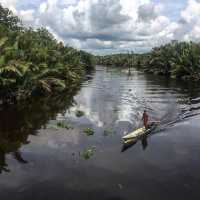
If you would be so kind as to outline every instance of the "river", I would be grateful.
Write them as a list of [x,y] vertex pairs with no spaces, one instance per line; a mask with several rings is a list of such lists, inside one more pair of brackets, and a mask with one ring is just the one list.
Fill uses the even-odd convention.
[[[173,200],[200,199],[199,189],[200,185],[200,115],[200,86],[193,84],[187,84],[179,81],[169,80],[164,77],[149,75],[133,69],[130,74],[127,69],[111,68],[97,66],[95,72],[88,76],[82,85],[80,90],[65,96],[62,100],[56,99],[37,100],[33,102],[21,105],[1,108],[0,115],[0,199],[5,200],[53,200],[57,199],[62,200],[70,199],[83,200],[97,199],[102,200],[146,200],[169,199]],[[141,125],[141,116],[144,109],[148,112],[151,120],[161,120],[160,129],[151,134],[145,140],[139,141],[124,152],[121,137]],[[94,131],[91,135],[84,132],[87,127]],[[80,116],[77,116],[77,111],[82,111]]]

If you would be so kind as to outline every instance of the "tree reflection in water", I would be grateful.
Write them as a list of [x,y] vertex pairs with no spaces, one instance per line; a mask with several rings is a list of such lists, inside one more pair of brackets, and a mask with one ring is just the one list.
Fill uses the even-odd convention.
[[144,136],[141,140],[141,142],[143,150],[145,150],[147,148],[148,144],[147,136]]
[[57,96],[51,96],[43,98],[34,98],[28,101],[19,103],[16,105],[7,106],[5,105],[0,108],[0,173],[4,172],[8,172],[10,171],[6,162],[6,154],[11,153],[12,157],[16,159],[19,162],[24,164],[28,162],[23,156],[19,150],[22,145],[26,145],[30,143],[28,140],[29,135],[37,135],[37,131],[42,128],[47,124],[49,120],[55,119],[58,113],[63,113],[72,106],[75,102],[73,97],[75,96],[79,88],[74,90],[63,95]]

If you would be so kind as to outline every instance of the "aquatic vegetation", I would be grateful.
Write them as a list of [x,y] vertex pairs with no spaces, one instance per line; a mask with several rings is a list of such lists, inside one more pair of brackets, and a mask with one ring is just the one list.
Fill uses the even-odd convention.
[[75,113],[77,117],[81,117],[85,115],[85,113],[83,111],[79,110],[78,109]]
[[91,128],[85,128],[83,132],[88,136],[94,135],[94,130]]
[[69,130],[69,129],[73,129],[73,127],[69,124],[64,123],[66,122],[61,121],[59,122],[57,122],[57,127],[63,128]]
[[[7,162],[6,155],[12,152],[17,152],[21,147],[30,143],[30,135],[38,136],[38,132],[42,127],[46,126],[47,129],[52,129],[56,135],[58,129],[60,130],[56,123],[50,122],[51,120],[56,118],[58,113],[62,113],[64,111],[68,110],[72,106],[74,101],[73,97],[78,93],[78,89],[74,90],[74,91],[57,96],[39,97],[34,97],[27,101],[22,102],[18,102],[18,104],[14,106],[7,106],[1,105],[0,114],[0,119],[1,123],[0,128],[0,174],[1,170],[6,171],[5,167]],[[9,121],[13,126],[2,126]],[[21,162],[19,159],[17,161]],[[17,159],[16,157],[13,159]]]
[[57,131],[58,129],[59,131],[59,127],[56,125],[50,124],[52,125],[47,126],[48,129],[53,129]]
[[117,113],[119,110],[116,106],[113,110],[114,113]]
[[109,129],[105,129],[104,132],[104,136],[112,135],[116,133],[112,128],[107,128]]
[[81,157],[87,160],[87,159],[91,158],[94,154],[95,150],[95,147],[89,147],[85,149],[81,152]]

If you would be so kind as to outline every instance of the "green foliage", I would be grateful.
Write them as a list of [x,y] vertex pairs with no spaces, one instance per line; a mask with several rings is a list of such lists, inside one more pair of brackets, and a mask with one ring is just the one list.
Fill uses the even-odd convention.
[[108,128],[104,130],[104,136],[107,136],[115,134],[115,131],[113,129],[109,128]]
[[81,157],[87,160],[88,159],[89,159],[93,156],[95,151],[95,147],[89,147],[85,149],[81,152]]
[[102,56],[96,56],[96,62],[99,64],[110,66],[113,65],[113,66],[122,67],[126,67],[134,64],[135,57],[138,56],[132,52],[131,53],[125,54],[118,54]]
[[149,62],[149,67],[155,72],[153,73],[158,73],[163,75],[167,75],[172,77],[184,79],[190,79],[199,80],[200,78],[200,44],[195,43],[191,42],[181,42],[179,43],[175,41],[171,43],[160,47],[161,48],[156,48],[152,51]]
[[63,123],[65,122],[59,121],[61,122],[57,122],[57,127],[69,130],[69,129],[73,129],[73,127],[69,124]]
[[86,70],[89,71],[94,69],[95,61],[94,56],[86,52],[82,51],[80,51],[80,58],[83,65],[84,65]]
[[92,55],[83,51],[79,51],[71,47],[64,46],[62,42],[57,42],[53,35],[43,28],[40,28],[36,30],[23,28],[18,17],[13,16],[12,12],[7,9],[0,6],[0,84],[0,98],[5,101],[25,99],[33,95],[46,95],[58,93],[77,87],[81,81],[85,71],[93,67]]
[[85,113],[83,111],[79,110],[77,110],[75,114],[76,114],[77,117],[81,117],[84,116]]
[[141,69],[147,72],[170,77],[181,79],[192,79],[197,81],[200,80],[200,43],[188,42],[182,42],[172,41],[171,43],[158,47],[154,48],[150,53],[144,54],[120,54],[104,56],[97,56],[96,59],[98,64],[111,65],[122,67],[136,67]]
[[94,130],[91,128],[86,128],[86,130],[85,128],[83,132],[88,136],[94,135]]
[[15,30],[20,28],[21,23],[18,17],[13,15],[12,11],[8,10],[10,9],[4,8],[2,7],[0,3],[0,24],[5,26],[6,27],[7,27],[12,30]]

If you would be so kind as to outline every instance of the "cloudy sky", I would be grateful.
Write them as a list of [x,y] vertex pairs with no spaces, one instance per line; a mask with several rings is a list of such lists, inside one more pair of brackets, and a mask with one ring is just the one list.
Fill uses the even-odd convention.
[[31,0],[0,0],[1,5],[9,8],[22,19],[24,25],[28,26],[39,27],[43,26],[53,33],[58,40],[62,40],[66,44],[98,54],[102,54],[122,52],[132,51],[137,52],[145,52],[151,50],[152,47],[174,40],[187,40],[200,41],[200,0]]

